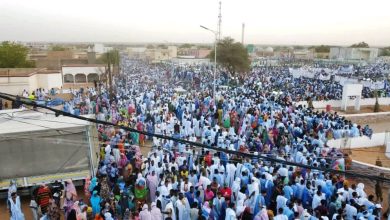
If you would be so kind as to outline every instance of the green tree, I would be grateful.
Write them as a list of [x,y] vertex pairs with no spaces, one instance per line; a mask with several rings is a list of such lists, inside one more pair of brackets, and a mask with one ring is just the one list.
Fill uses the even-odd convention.
[[186,43],[181,45],[180,44],[179,48],[190,48],[196,45]]
[[390,56],[390,47],[386,47],[382,49],[380,55],[381,56]]
[[[230,74],[234,76],[237,72],[244,73],[250,70],[250,62],[248,52],[246,48],[242,44],[238,42],[234,42],[233,38],[227,37],[217,43],[217,63],[221,64],[224,67],[228,70]],[[214,55],[215,51],[213,50],[208,57],[212,60],[214,60]]]
[[356,44],[353,44],[349,47],[354,48],[369,48],[369,45],[365,42],[363,41]]
[[68,49],[64,47],[59,45],[55,45],[51,47],[51,50],[54,51],[64,51]]
[[294,46],[294,49],[301,50],[305,48],[306,47],[302,46],[297,45],[299,46]]
[[330,51],[330,46],[325,45],[321,45],[319,46],[315,46],[314,48],[315,52],[320,53],[329,53]]
[[108,83],[109,83],[109,89],[110,97],[112,98],[114,95],[113,90],[113,86],[112,81],[113,83],[112,76],[112,70],[113,68],[115,72],[115,66],[119,72],[120,55],[118,50],[112,50],[102,54],[102,55],[99,59],[100,62],[106,64],[107,64],[107,71],[106,79],[108,79],[109,80],[105,82]]
[[168,46],[163,44],[161,44],[156,47],[163,49],[168,49]]
[[29,51],[29,49],[28,48],[16,43],[5,41],[0,44],[0,68],[30,68],[35,67],[35,63],[33,61],[27,60],[27,55]]
[[110,63],[112,65],[119,65],[120,58],[118,50],[112,50],[102,54],[102,55],[99,60],[101,64],[102,63],[106,64]]
[[154,49],[155,48],[154,45],[150,44],[149,44],[145,47],[148,49]]

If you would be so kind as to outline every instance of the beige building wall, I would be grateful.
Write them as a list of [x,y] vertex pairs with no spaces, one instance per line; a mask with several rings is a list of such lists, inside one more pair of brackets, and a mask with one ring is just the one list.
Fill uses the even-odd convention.
[[61,88],[62,86],[62,80],[61,73],[57,72],[59,73],[39,74],[34,75],[36,78],[37,82],[36,86],[38,86],[34,89],[39,88],[44,88],[48,89],[55,88]]
[[19,68],[14,69],[10,69],[10,75],[4,74],[5,73],[0,74],[0,92],[8,93],[15,95],[21,95],[24,89],[25,90],[31,93],[31,92],[39,88],[51,89],[52,88],[62,88],[62,81],[61,72],[57,71],[51,71],[46,69],[24,68],[25,69]]
[[29,84],[29,77],[0,77],[0,92],[7,93],[14,95],[20,95],[23,91],[25,89],[29,90],[30,89]]
[[177,47],[175,46],[168,46],[168,50],[169,58],[176,58],[177,56]]

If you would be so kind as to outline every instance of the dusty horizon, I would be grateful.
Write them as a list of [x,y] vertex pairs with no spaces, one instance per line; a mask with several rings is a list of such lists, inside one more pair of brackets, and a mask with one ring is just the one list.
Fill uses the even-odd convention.
[[[218,6],[218,0],[172,0],[164,1],[152,0],[136,1],[114,0],[110,2],[89,0],[81,1],[18,0],[0,2],[0,41],[7,40],[29,42],[95,42],[139,44],[146,43],[186,43],[207,44],[213,43],[214,35],[198,26],[203,25],[211,29],[217,30]],[[266,45],[325,45],[346,46],[363,41],[374,47],[390,46],[390,15],[387,11],[390,6],[390,2],[383,0],[370,1],[366,0],[346,1],[330,0],[326,2],[317,2],[309,0],[292,1],[284,0],[269,1],[245,0],[239,2],[232,0],[222,0],[222,37],[230,36],[237,41],[241,41],[241,25],[245,22],[245,44]]]

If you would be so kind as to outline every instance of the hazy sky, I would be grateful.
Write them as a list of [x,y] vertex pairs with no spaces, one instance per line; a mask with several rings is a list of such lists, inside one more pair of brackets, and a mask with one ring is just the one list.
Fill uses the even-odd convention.
[[[0,40],[41,41],[112,42],[182,42],[209,43],[213,41],[213,35],[198,26],[203,25],[212,29],[217,29],[218,0],[45,0],[0,0]],[[390,0],[242,0],[222,0],[222,36],[230,36],[241,42],[241,24],[245,22],[245,43],[266,44],[322,44],[349,45],[363,40],[371,45],[385,45],[390,46]]]

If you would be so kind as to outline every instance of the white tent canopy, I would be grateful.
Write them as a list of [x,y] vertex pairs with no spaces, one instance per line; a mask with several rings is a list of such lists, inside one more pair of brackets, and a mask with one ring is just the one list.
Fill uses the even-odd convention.
[[0,165],[2,168],[0,171],[0,189],[7,187],[10,179],[16,179],[19,186],[28,186],[44,182],[47,183],[66,176],[73,179],[82,179],[94,173],[99,159],[96,152],[99,152],[98,146],[97,133],[95,125],[83,120],[62,116],[56,117],[53,112],[44,112],[39,108],[39,112],[26,109],[0,110]]

